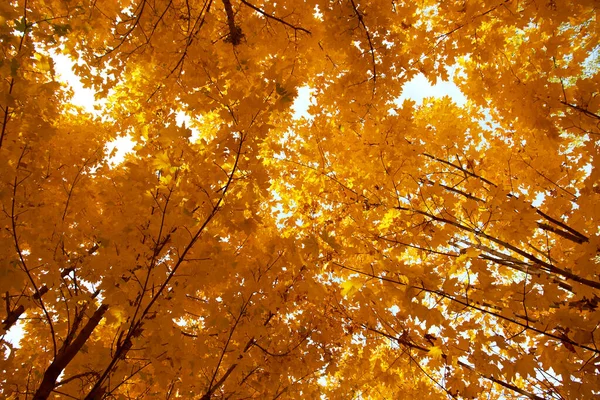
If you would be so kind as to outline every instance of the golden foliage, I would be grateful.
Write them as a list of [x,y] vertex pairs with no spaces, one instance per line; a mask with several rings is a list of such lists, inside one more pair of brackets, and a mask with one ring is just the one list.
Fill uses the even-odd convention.
[[[596,2],[519,2],[510,0],[422,1],[345,0],[341,1],[163,0],[104,1],[17,0],[0,4],[0,204],[0,293],[4,301],[0,392],[4,398],[184,398],[189,399],[296,398],[517,398],[545,399],[592,398],[600,394],[600,309],[600,206],[600,128],[599,20]],[[83,84],[103,100],[96,116],[73,104],[73,93],[58,80],[53,58],[57,54],[69,55]],[[399,102],[405,84],[421,73],[431,82],[452,79],[468,100],[460,106],[449,97]],[[112,162],[108,144],[127,136],[135,146],[121,161]],[[310,117],[295,117],[293,103],[309,87],[311,94]],[[20,326],[23,332],[18,346],[13,337]]]

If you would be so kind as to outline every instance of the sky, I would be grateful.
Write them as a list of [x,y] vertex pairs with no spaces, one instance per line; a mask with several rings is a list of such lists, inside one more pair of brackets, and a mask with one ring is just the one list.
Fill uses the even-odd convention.
[[466,103],[466,98],[457,86],[451,81],[443,81],[439,80],[435,85],[431,85],[423,74],[419,74],[410,81],[404,85],[402,94],[396,102],[401,105],[404,100],[409,99],[416,101],[417,105],[422,104],[424,98],[449,96],[455,103],[462,106]]
[[[401,96],[395,101],[400,107],[405,99],[410,99],[416,102],[416,105],[421,105],[424,99],[429,97],[440,98],[448,95],[457,105],[464,105],[467,99],[457,86],[451,81],[443,81],[439,80],[435,85],[431,85],[425,76],[420,73],[404,85]],[[294,113],[294,117],[298,119],[302,117],[309,118],[308,109],[310,105],[310,95],[311,91],[309,87],[305,86],[298,89],[298,95],[292,106]],[[453,69],[450,69],[450,79],[452,79]]]
[[[457,105],[462,105],[466,103],[466,99],[458,87],[451,81],[443,81],[439,80],[435,85],[431,85],[423,74],[418,74],[410,81],[404,85],[402,94],[397,101],[399,105],[406,99],[410,99],[416,102],[417,105],[422,104],[424,98],[449,96]],[[60,54],[53,54],[57,79],[67,84],[72,88],[74,95],[72,101],[74,105],[81,106],[87,112],[94,114],[98,114],[94,107],[102,104],[94,99],[94,90],[89,88],[85,88],[79,79],[74,73],[72,69],[73,63],[68,56]],[[309,115],[307,111],[310,104],[310,95],[311,91],[309,87],[305,86],[298,89],[298,95],[292,107],[294,110],[295,118],[308,117]],[[181,121],[186,119],[183,117],[179,117]],[[451,79],[453,71],[450,71]]]

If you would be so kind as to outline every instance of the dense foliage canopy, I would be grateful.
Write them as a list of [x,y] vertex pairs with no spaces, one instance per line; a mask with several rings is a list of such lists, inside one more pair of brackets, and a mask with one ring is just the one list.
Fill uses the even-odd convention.
[[[428,0],[13,0],[0,2],[0,281],[2,341],[0,392],[5,399],[77,398],[305,399],[480,398],[577,399],[600,394],[600,229],[600,45],[600,22],[597,0]],[[449,97],[398,101],[404,85],[420,73],[432,82],[453,79],[468,100],[459,106]],[[69,55],[82,82],[97,92],[98,112],[90,113],[72,103],[73,92],[57,78],[53,56]],[[108,144],[127,135],[136,146],[123,160],[112,160]],[[292,107],[300,88],[311,88],[309,117],[296,118]],[[24,333],[18,344],[4,339],[20,327]]]

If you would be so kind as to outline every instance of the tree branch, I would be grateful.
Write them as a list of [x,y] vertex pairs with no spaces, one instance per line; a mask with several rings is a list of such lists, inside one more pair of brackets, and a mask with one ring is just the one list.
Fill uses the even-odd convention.
[[118,361],[125,357],[131,346],[131,341],[141,331],[143,323],[147,315],[175,275],[181,265],[186,261],[186,257],[214,217],[216,216],[232,184],[235,174],[238,170],[240,160],[242,153],[242,148],[245,141],[245,135],[240,132],[240,138],[235,158],[234,164],[219,198],[209,214],[188,243],[181,254],[165,280],[154,293],[154,295],[142,312],[136,322],[132,325],[134,329],[129,329],[123,340],[116,350],[108,365],[101,374],[100,377],[86,396],[84,400],[95,400],[101,397],[106,390],[103,386],[105,381],[114,368]]
[[[377,279],[383,282],[387,282],[401,286],[418,290],[420,292],[425,292],[433,295],[437,295],[470,309],[478,311],[492,316],[534,332],[560,342],[566,342],[572,345],[592,352],[595,354],[600,354],[600,350],[578,343],[566,337],[555,335],[535,327],[531,325],[520,322],[496,312],[485,309],[473,302],[466,302],[454,296],[439,289],[430,289],[424,286],[416,286],[405,283],[389,278],[362,271],[336,262],[331,263],[343,269],[354,272],[367,277]],[[502,311],[500,307],[485,303],[482,306]]]
[[[8,312],[6,319],[2,322],[4,325],[3,327],[5,331],[8,331],[18,320],[25,310],[25,307],[21,304],[13,310]],[[44,284],[33,296],[34,300],[39,300],[42,296],[48,292],[48,288]],[[8,300],[8,292],[7,294],[7,302]]]
[[[490,376],[477,372],[482,377],[515,392],[534,400],[545,400],[545,399],[532,393],[530,393],[516,386]],[[370,331],[411,348],[424,352],[429,352],[429,350],[423,347],[410,342],[399,337],[396,337],[366,325],[360,325],[364,328]],[[476,372],[473,367],[457,359],[457,364],[469,370]],[[445,354],[442,354],[443,359],[447,357]]]
[[306,33],[310,35],[313,34],[308,30],[302,27],[296,26],[289,23],[284,20],[273,15],[267,13],[261,9],[252,4],[245,0],[241,0],[241,3],[247,6],[255,11],[259,13],[268,19],[272,19],[278,22],[295,30],[296,31],[301,31]]
[[44,374],[42,382],[34,395],[33,400],[46,400],[57,385],[56,381],[66,367],[81,349],[103,317],[108,308],[108,305],[101,305],[94,313],[72,343],[63,342],[63,345],[54,359]]
[[433,220],[454,226],[464,231],[472,233],[476,235],[487,239],[512,251],[532,261],[550,272],[560,275],[565,278],[575,281],[595,289],[600,289],[600,282],[587,279],[572,273],[562,268],[557,267],[542,260],[530,254],[507,242],[480,231],[450,220],[446,218],[436,216],[427,212],[409,208],[397,206],[395,208],[399,210],[413,212],[427,217]]
[[359,11],[357,6],[354,1],[355,0],[350,0],[350,2],[362,28],[364,29],[369,47],[369,52],[370,50],[372,64],[373,82],[373,94],[375,94],[377,77],[376,61],[375,56],[375,50],[372,41],[371,35],[364,21],[363,14]]
[[232,6],[230,0],[222,0],[225,8],[230,33],[229,34],[228,41],[232,43],[235,46],[240,44],[242,39],[244,36],[241,27],[235,24],[235,18]]

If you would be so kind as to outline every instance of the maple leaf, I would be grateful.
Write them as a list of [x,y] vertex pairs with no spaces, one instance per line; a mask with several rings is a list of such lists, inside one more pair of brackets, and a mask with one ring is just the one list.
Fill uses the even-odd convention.
[[434,346],[430,348],[429,349],[428,354],[435,359],[439,359],[443,357],[444,354],[442,349],[438,346]]

